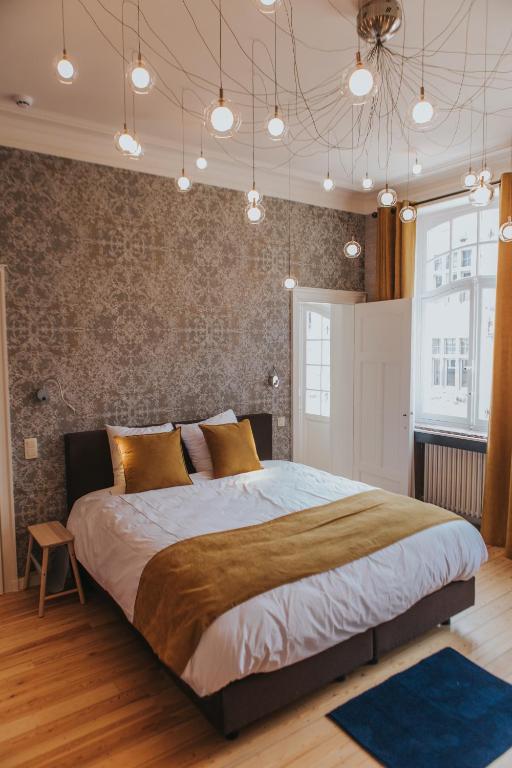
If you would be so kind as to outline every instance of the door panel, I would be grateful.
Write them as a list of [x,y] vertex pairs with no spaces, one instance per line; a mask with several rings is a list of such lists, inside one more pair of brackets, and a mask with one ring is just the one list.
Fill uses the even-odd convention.
[[354,419],[354,478],[395,492],[407,494],[410,489],[413,427],[411,400],[412,300],[403,299],[391,301],[355,305]]

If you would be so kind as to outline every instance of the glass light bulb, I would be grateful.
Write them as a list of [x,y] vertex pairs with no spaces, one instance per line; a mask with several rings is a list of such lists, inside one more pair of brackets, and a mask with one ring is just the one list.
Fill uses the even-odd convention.
[[478,181],[477,175],[473,172],[471,167],[467,172],[463,174],[462,179],[462,183],[465,188],[470,189],[476,185]]
[[374,183],[373,179],[366,174],[361,183],[362,183],[362,188],[366,191],[368,191],[372,189],[374,185]]
[[412,174],[415,175],[420,175],[422,171],[422,164],[416,160],[412,167]]
[[141,55],[137,53],[127,71],[127,77],[134,93],[144,95],[150,92],[154,85],[155,81],[155,77],[149,65]]
[[286,124],[276,106],[267,118],[267,130],[269,137],[274,141],[284,138],[286,131]]
[[479,184],[472,189],[469,195],[469,202],[475,207],[485,207],[490,203],[494,196],[494,188],[480,179]]
[[63,51],[62,56],[57,57],[55,64],[57,78],[61,84],[70,84],[78,77],[78,70],[72,59],[67,55],[66,51]]
[[512,242],[512,217],[509,215],[507,221],[502,224],[499,231],[499,237],[502,242],[507,243]]
[[323,189],[327,192],[329,192],[333,190],[335,186],[334,181],[330,178],[329,173],[323,181]]
[[144,151],[141,143],[135,138],[134,140],[135,142],[135,147],[133,150],[129,155],[130,158],[135,160],[139,159],[144,156]]
[[352,259],[357,258],[361,253],[361,245],[354,239],[352,239],[345,244],[343,249],[345,257]]
[[269,14],[274,13],[277,9],[277,7],[281,4],[281,0],[253,0],[255,5],[262,13]]
[[201,154],[196,160],[196,167],[200,170],[205,170],[207,167],[208,163],[205,157]]
[[224,98],[222,89],[219,90],[219,98],[211,102],[205,112],[204,120],[206,128],[211,134],[217,138],[228,138],[232,136],[239,130],[241,123],[241,117],[230,100]]
[[176,179],[176,184],[180,192],[187,192],[191,189],[192,183],[189,177],[186,176],[183,168],[182,171],[182,175]]
[[400,219],[403,223],[407,223],[415,221],[417,214],[416,208],[408,203],[400,211],[399,215]]
[[247,194],[247,198],[249,203],[253,203],[253,202],[257,204],[261,202],[263,198],[263,197],[260,192],[253,187]]
[[297,281],[295,277],[291,276],[287,276],[284,280],[283,283],[283,287],[287,290],[292,290],[297,287]]
[[357,67],[350,76],[348,82],[349,88],[353,95],[357,97],[362,96],[367,96],[373,88],[374,80],[372,72],[364,67]]
[[492,179],[492,171],[486,166],[485,166],[479,171],[478,176],[478,180],[482,179],[485,183],[489,183]]
[[114,137],[114,142],[117,150],[122,154],[128,156],[135,154],[138,150],[139,143],[135,137],[128,130],[126,124],[123,129],[117,132]]
[[255,202],[251,202],[246,208],[246,214],[248,222],[252,224],[257,224],[261,222],[265,217],[265,211],[262,205]]
[[361,105],[365,103],[374,96],[378,88],[379,82],[379,73],[367,62],[363,63],[359,50],[356,55],[356,62],[344,71],[342,77],[342,85],[341,90],[343,95],[351,101],[355,105]]
[[421,86],[419,98],[414,102],[410,111],[410,116],[413,128],[428,128],[432,123],[435,113],[434,103],[429,99],[425,98],[424,88]]
[[397,201],[397,194],[395,190],[390,188],[386,186],[384,189],[379,192],[377,199],[378,205],[381,207],[391,207],[395,205]]

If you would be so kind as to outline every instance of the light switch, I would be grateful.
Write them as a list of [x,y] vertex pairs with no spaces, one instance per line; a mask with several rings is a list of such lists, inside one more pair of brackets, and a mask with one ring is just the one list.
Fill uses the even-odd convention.
[[37,438],[28,438],[24,440],[25,458],[28,459],[34,459],[38,458],[38,445]]
[[280,427],[284,427],[286,423],[286,417],[284,416],[279,416],[277,419],[277,426]]

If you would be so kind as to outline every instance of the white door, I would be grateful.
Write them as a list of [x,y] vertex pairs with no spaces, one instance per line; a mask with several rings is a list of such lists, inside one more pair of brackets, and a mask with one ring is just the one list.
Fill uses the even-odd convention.
[[293,460],[337,474],[350,477],[352,473],[353,447],[353,390],[354,302],[362,300],[364,295],[352,292],[299,289],[294,293],[293,316],[293,357],[294,363],[293,380]]
[[411,374],[412,344],[412,299],[401,299],[358,305],[355,308],[354,415],[354,478],[397,493],[408,494],[411,488],[413,427]]

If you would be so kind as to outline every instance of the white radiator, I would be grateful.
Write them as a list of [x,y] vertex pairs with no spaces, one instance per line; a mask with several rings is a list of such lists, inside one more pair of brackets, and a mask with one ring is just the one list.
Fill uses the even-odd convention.
[[482,453],[431,444],[426,444],[425,453],[424,501],[432,503],[458,513],[474,521],[481,520],[486,455]]

